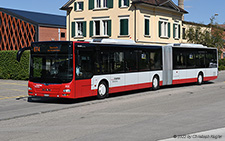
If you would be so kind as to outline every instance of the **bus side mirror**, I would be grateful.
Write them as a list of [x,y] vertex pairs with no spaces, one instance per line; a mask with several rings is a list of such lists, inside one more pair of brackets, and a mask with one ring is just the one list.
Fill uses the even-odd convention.
[[21,48],[17,53],[17,58],[16,58],[19,63],[20,61],[20,59],[22,55],[25,50],[31,50],[31,47],[23,47],[25,48]]

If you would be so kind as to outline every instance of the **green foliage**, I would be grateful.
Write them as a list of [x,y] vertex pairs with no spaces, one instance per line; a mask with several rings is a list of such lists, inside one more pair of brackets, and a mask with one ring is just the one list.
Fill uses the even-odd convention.
[[221,48],[222,49],[224,46],[224,42],[223,37],[224,39],[225,34],[223,34],[224,30],[223,28],[219,27],[218,23],[214,22],[215,18],[216,15],[210,18],[210,23],[207,28],[206,26],[203,30],[202,27],[197,25],[195,26],[190,27],[185,34],[186,34],[186,37],[189,43],[201,44],[205,46],[211,47],[215,47],[218,48],[219,53]]
[[30,52],[29,51],[25,51],[22,56],[21,59],[21,61],[19,62],[16,61],[16,57],[17,51],[0,51],[0,79],[6,79],[23,80],[28,80],[29,76],[29,56]]
[[219,62],[219,70],[225,70],[225,59],[220,59]]
[[[186,37],[189,43],[200,44],[204,45],[205,46],[211,47],[215,47],[219,50],[224,47],[224,42],[223,37],[224,37],[222,29],[215,25],[214,25],[209,28],[202,29],[200,26],[193,26],[188,29],[186,33]],[[211,27],[211,31],[210,29]]]

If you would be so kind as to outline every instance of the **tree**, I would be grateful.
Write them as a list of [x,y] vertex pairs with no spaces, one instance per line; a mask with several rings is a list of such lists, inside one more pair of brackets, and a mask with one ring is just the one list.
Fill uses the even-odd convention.
[[218,24],[214,22],[215,18],[215,16],[212,16],[210,19],[211,22],[210,23],[208,26],[208,28],[203,28],[197,24],[193,26],[192,26],[188,29],[187,30],[185,34],[186,34],[186,38],[189,43],[200,44],[210,47],[214,47],[218,48],[219,52],[224,46],[224,42],[223,38],[225,37],[224,30],[223,28],[219,27],[219,25]]

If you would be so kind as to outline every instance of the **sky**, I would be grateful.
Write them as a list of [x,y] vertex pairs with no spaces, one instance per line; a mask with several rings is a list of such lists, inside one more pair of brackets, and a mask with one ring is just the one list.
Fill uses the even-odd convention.
[[[184,9],[190,13],[186,14],[185,13],[184,20],[186,21],[205,24],[209,24],[210,22],[210,18],[216,14],[215,18],[215,22],[219,23],[220,24],[225,24],[225,7],[224,9],[225,4],[225,0],[184,0]],[[7,8],[17,9],[21,10],[32,11],[37,12],[54,14],[61,15],[66,15],[66,11],[60,10],[59,10],[65,3],[69,1],[70,0],[0,0],[0,7]],[[171,0],[176,4],[178,4],[178,0]]]

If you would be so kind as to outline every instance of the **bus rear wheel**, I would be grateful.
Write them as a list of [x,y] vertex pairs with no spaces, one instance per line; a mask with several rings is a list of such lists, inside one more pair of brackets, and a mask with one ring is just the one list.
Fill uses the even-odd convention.
[[152,90],[158,90],[159,88],[159,77],[158,76],[154,76],[153,80],[152,81]]
[[201,72],[198,76],[197,80],[197,84],[200,85],[203,83],[203,74]]
[[97,96],[99,99],[103,99],[107,97],[108,95],[108,84],[107,86],[106,82],[102,81],[102,83],[101,81],[98,87],[98,91]]

